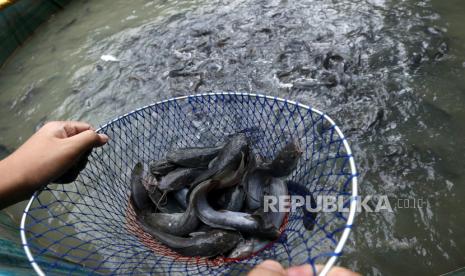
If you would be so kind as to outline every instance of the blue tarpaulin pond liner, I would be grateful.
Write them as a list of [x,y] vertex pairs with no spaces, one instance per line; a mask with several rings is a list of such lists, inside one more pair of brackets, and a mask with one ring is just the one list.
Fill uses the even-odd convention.
[[[61,10],[67,4],[72,0],[10,0],[8,1],[0,1],[0,66],[5,63],[9,56],[30,37],[39,26],[50,18],[51,15]],[[2,2],[4,2],[2,7]]]
[[[304,105],[278,98],[252,94],[214,93],[181,97],[159,102],[128,113],[101,127],[98,131],[111,137],[110,143],[91,152],[88,164],[74,183],[65,185],[49,185],[34,195],[25,210],[21,224],[21,235],[26,254],[36,272],[42,275],[66,265],[67,273],[83,272],[105,274],[164,274],[215,275],[219,274],[240,275],[247,273],[252,267],[266,259],[274,259],[286,266],[306,264],[325,264],[324,275],[340,255],[351,230],[354,219],[357,200],[357,175],[354,159],[348,143],[341,131],[329,117],[321,112]],[[164,246],[147,234],[139,227],[129,201],[131,168],[139,161],[146,162],[163,158],[167,151],[177,148],[217,144],[225,140],[227,136],[239,132],[245,133],[253,142],[251,146],[254,152],[267,159],[272,158],[289,139],[298,139],[304,152],[296,169],[288,179],[306,186],[314,197],[325,195],[341,196],[350,212],[320,212],[314,219],[312,229],[304,226],[304,214],[301,208],[289,212],[281,230],[281,236],[262,250],[242,259],[232,259],[217,257],[213,259],[184,257]],[[37,260],[43,256],[53,257],[45,266]]]

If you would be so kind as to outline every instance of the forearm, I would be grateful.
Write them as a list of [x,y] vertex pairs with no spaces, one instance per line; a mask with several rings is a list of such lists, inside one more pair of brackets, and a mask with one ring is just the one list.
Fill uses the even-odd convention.
[[5,159],[0,161],[0,210],[8,206],[27,199],[32,195],[36,188],[27,180],[24,174],[23,168],[22,167],[26,164],[21,164],[20,160],[18,160],[12,155]]

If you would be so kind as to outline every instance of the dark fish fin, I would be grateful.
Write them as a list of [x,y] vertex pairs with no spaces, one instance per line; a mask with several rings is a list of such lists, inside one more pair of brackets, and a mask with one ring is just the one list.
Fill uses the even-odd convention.
[[261,173],[270,173],[271,169],[271,162],[261,162],[259,165],[258,163],[254,169],[254,171],[257,171]]
[[260,209],[258,209],[254,211],[251,215],[253,217],[259,220],[263,220],[265,216],[264,211]]
[[265,214],[261,209],[256,210],[251,216],[253,219],[257,220],[260,226],[260,230],[255,234],[264,238],[270,239],[274,239],[278,238],[280,234],[279,229],[275,227],[270,219]]
[[[313,195],[309,190],[307,187],[294,181],[288,180],[286,183],[288,187],[288,190],[291,195],[298,195],[307,198],[307,196],[310,196],[310,206],[314,209],[318,206],[315,199]],[[312,231],[315,226],[318,213],[308,211],[306,205],[302,208],[303,214],[302,223],[307,230]]]
[[267,216],[261,208],[259,208],[251,214],[251,218],[252,217],[258,221],[262,227],[262,228],[266,229],[271,228],[275,228],[268,216]]

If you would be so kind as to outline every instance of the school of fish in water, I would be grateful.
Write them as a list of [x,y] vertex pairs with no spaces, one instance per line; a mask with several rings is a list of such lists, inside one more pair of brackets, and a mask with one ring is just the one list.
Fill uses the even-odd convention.
[[299,142],[293,139],[281,149],[273,160],[264,160],[252,152],[245,134],[241,133],[230,136],[225,143],[219,146],[199,148],[182,148],[167,153],[164,159],[152,161],[149,165],[149,170],[140,162],[135,165],[131,177],[131,202],[136,214],[137,221],[143,230],[161,243],[184,256],[213,257],[220,255],[231,258],[243,258],[263,248],[281,235],[279,230],[287,213],[281,212],[264,212],[263,205],[264,195],[277,196],[289,195],[288,189],[304,186],[283,179],[294,171],[302,154]]

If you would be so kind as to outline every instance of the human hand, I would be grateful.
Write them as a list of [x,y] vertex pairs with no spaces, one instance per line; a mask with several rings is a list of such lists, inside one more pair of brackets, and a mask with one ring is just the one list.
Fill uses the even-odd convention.
[[0,161],[0,174],[8,176],[0,181],[0,207],[7,206],[6,202],[12,203],[26,198],[36,190],[42,186],[51,182],[64,183],[72,182],[77,176],[80,171],[84,168],[87,161],[87,157],[92,148],[104,145],[108,140],[108,136],[101,134],[97,134],[93,128],[89,124],[81,122],[50,122],[46,124],[41,128],[32,136],[18,149],[4,160]]
[[[281,264],[275,261],[270,260],[266,260],[257,266],[249,272],[248,276],[313,276],[313,270],[311,266],[307,264],[307,265],[291,267],[287,269],[284,269]],[[360,274],[356,273],[344,268],[338,267],[333,267],[327,275],[330,276],[360,276]],[[318,273],[323,269],[323,265],[316,265],[316,269]]]

